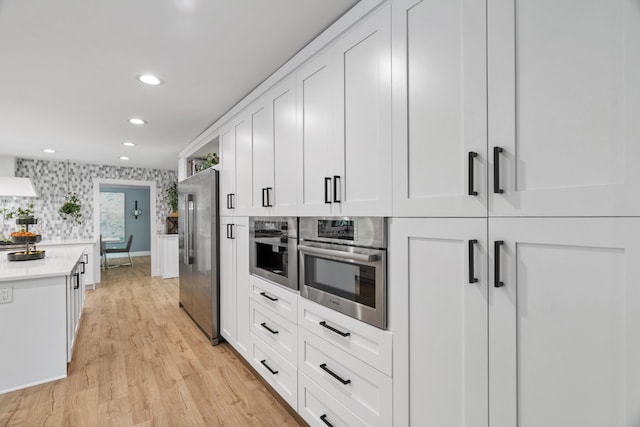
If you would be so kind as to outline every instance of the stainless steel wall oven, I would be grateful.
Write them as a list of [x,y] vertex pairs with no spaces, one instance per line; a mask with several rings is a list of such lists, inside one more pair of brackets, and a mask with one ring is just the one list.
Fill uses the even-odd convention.
[[250,222],[250,270],[251,274],[264,278],[291,289],[298,290],[297,219],[296,217],[251,217]]
[[355,217],[327,218],[300,218],[300,241],[298,248],[300,255],[300,285],[301,296],[380,328],[387,329],[387,301],[386,268],[387,250],[386,219],[381,217]]

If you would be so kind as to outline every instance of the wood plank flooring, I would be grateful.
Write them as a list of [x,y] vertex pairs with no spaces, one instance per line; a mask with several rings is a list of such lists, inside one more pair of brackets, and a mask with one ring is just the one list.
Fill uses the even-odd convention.
[[94,291],[88,291],[72,362],[66,379],[0,395],[0,426],[273,426],[286,427],[300,425],[225,343],[214,348],[178,305],[178,280],[150,277],[149,257],[136,257],[133,267],[120,267],[103,272],[101,285]]

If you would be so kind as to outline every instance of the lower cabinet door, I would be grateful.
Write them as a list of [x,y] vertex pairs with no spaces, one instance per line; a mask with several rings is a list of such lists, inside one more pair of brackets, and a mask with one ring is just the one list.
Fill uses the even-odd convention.
[[402,219],[394,218],[390,225],[389,271],[390,297],[396,302],[394,307],[406,308],[402,315],[396,314],[401,323],[394,324],[394,425],[464,427],[488,427],[488,335],[487,220],[480,218],[412,218]]
[[312,426],[323,427],[333,426],[334,427],[366,427],[367,425],[364,421],[348,410],[329,393],[316,384],[305,375],[299,372],[298,391],[299,395],[298,400],[299,405],[298,412],[303,418],[308,423]]
[[259,338],[254,335],[252,340],[251,363],[254,367],[262,376],[281,396],[294,410],[297,410],[297,369],[276,352],[272,349]]
[[386,427],[392,424],[392,379],[360,360],[337,348],[321,338],[300,327],[299,334],[299,370],[337,399],[348,409],[361,418],[369,425],[374,426]]
[[251,331],[254,335],[259,337],[273,349],[289,361],[293,365],[297,365],[297,325],[283,318],[270,310],[251,300],[250,303],[250,327]]
[[491,218],[488,223],[491,249],[489,329],[490,345],[490,413],[491,427],[564,427],[569,426],[592,427],[640,427],[640,242],[640,218]]

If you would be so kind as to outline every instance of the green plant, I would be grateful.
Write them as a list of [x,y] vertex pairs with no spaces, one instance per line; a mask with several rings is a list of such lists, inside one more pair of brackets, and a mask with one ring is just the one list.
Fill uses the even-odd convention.
[[82,215],[81,210],[80,200],[78,198],[76,193],[70,192],[65,195],[65,202],[58,211],[63,220],[74,220],[78,224],[80,224]]
[[165,193],[171,212],[177,212],[178,208],[178,197],[177,182],[173,182],[173,183],[169,185],[165,191]]
[[217,154],[218,153],[208,153],[205,158],[203,163],[201,167],[202,169],[200,170],[204,170],[210,167],[219,163],[219,158]]
[[25,217],[32,216],[34,212],[34,205],[32,201],[28,206],[28,207],[24,209],[20,207],[16,208],[17,209],[12,210],[8,208],[0,208],[0,212],[4,217],[6,219],[11,219],[15,217]]

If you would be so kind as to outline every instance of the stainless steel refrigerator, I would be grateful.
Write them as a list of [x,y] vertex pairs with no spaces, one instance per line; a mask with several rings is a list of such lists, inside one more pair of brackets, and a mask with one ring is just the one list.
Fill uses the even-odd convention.
[[219,209],[218,205],[219,175],[217,170],[208,169],[178,183],[179,203],[179,255],[180,259],[179,270],[179,299],[180,305],[206,335],[214,346],[221,340],[219,326],[219,299],[220,295],[219,278]]

